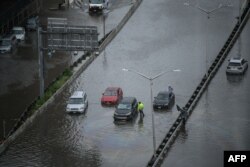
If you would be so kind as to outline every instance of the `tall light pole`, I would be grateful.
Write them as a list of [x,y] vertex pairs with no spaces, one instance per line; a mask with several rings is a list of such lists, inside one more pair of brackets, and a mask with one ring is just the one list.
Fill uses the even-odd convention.
[[154,114],[153,109],[153,93],[152,88],[153,84],[153,80],[163,75],[164,74],[171,72],[180,72],[181,70],[179,69],[164,71],[158,74],[153,77],[149,77],[141,73],[131,69],[124,68],[121,70],[126,71],[128,71],[136,74],[148,80],[149,80],[150,84],[150,95],[151,105],[152,121],[152,127],[153,137],[153,141],[154,157],[156,152],[156,147],[155,132]]
[[[240,59],[241,55],[241,36],[239,33],[238,42],[238,56]],[[239,12],[238,23],[240,26],[241,22],[241,0],[239,0]]]
[[210,17],[211,14],[216,12],[217,11],[222,8],[230,7],[233,6],[228,4],[226,5],[219,4],[218,7],[215,8],[211,10],[208,10],[203,8],[198,5],[195,6],[191,5],[187,2],[185,3],[184,4],[184,5],[194,7],[194,8],[199,10],[207,15],[207,20],[206,29],[207,27],[205,41],[206,41],[205,48],[205,56],[206,62],[205,60],[206,70],[206,75],[208,74],[207,63],[208,59],[207,61],[208,58],[207,57],[207,44],[208,28],[208,21]]

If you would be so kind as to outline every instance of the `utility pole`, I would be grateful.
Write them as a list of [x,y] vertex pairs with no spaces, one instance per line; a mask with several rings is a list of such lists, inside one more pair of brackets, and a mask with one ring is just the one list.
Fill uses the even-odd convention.
[[39,88],[40,95],[39,93],[41,99],[44,95],[44,61],[42,47],[42,42],[41,38],[42,40],[41,33],[41,27],[38,27],[37,30],[37,39],[38,43],[37,41],[38,57],[39,73],[40,90]]
[[[241,36],[239,33],[238,42],[238,56],[240,59],[241,55]],[[239,12],[238,23],[240,27],[241,21],[241,0],[239,0]]]

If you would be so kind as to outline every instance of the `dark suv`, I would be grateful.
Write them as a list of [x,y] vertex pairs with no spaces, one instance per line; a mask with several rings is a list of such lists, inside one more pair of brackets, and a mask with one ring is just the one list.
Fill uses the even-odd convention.
[[114,116],[113,116],[115,121],[118,120],[130,120],[134,118],[137,114],[137,99],[134,97],[123,97],[123,99],[121,100],[116,108],[115,113],[114,111]]

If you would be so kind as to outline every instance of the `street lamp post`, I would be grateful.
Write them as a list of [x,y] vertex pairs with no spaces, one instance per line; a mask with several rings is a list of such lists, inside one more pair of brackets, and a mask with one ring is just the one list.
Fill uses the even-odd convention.
[[[238,56],[240,59],[241,55],[241,36],[239,33],[238,42]],[[239,0],[239,12],[238,23],[240,26],[241,22],[241,0]]]
[[122,70],[124,71],[128,71],[136,74],[150,81],[150,95],[151,105],[152,121],[152,125],[153,139],[153,143],[154,155],[155,157],[156,150],[156,146],[155,131],[154,115],[153,108],[153,93],[152,89],[153,85],[153,80],[169,72],[179,72],[182,70],[178,69],[165,71],[158,74],[153,77],[149,77],[141,73],[134,70],[130,69],[123,68]]
[[211,14],[217,11],[222,8],[230,7],[232,6],[228,4],[226,5],[219,4],[218,7],[215,8],[211,10],[207,10],[197,5],[195,6],[191,5],[188,3],[184,3],[184,5],[194,7],[194,8],[199,10],[207,15],[207,20],[206,24],[207,22],[206,26],[207,30],[206,31],[206,38],[205,36],[206,40],[205,38],[206,43],[205,46],[206,44],[205,49],[205,56],[206,62],[205,60],[206,70],[206,76],[208,72],[207,69],[207,64],[208,60],[207,55],[207,44],[208,28],[208,21],[210,17]]

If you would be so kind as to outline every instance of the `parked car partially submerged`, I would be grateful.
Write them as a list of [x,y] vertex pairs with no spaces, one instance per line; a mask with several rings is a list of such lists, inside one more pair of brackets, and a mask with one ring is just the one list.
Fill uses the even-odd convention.
[[160,91],[154,99],[153,103],[153,107],[155,110],[158,109],[168,109],[172,107],[174,105],[175,101],[175,93],[174,95],[173,90],[170,86],[168,91]]
[[75,91],[71,97],[69,99],[67,103],[66,112],[69,113],[84,113],[86,110],[88,105],[87,94],[83,91]]
[[115,121],[126,120],[131,120],[136,117],[137,113],[138,113],[137,110],[137,99],[134,97],[123,97],[123,99],[121,100],[116,108],[113,116]]
[[15,35],[17,40],[18,40],[18,42],[26,40],[25,39],[25,29],[22,27],[13,27],[11,33]]
[[13,34],[9,34],[5,36],[0,40],[0,53],[12,53],[14,49],[16,49],[17,44],[17,40],[15,35]]
[[231,58],[229,61],[226,71],[227,74],[242,74],[247,70],[248,66],[248,61],[243,58]]
[[116,105],[123,97],[123,92],[121,88],[119,87],[108,87],[102,95],[101,102],[102,105]]

